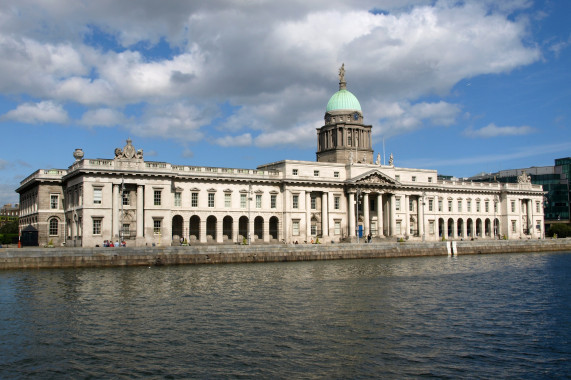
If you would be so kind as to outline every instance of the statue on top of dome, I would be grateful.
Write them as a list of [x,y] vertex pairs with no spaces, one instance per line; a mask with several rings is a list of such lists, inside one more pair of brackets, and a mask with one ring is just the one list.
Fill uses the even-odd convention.
[[344,76],[345,74],[344,63],[343,63],[339,70],[339,80],[340,82],[344,82],[345,80]]

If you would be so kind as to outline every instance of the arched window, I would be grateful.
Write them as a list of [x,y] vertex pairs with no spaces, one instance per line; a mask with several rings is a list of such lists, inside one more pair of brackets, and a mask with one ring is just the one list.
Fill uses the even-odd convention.
[[57,219],[56,218],[52,218],[49,222],[49,235],[52,236],[57,236],[58,234],[58,225],[59,223]]

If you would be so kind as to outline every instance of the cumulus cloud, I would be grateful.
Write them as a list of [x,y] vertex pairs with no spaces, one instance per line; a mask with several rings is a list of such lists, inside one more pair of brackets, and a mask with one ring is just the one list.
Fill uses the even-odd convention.
[[[31,0],[9,0],[0,11],[0,91],[5,94],[27,94],[43,101],[37,104],[52,105],[51,112],[34,110],[32,105],[23,105],[5,115],[12,120],[67,123],[67,115],[60,104],[77,103],[90,108],[77,123],[84,126],[110,126],[125,123],[134,135],[163,137],[186,142],[208,139],[222,146],[315,145],[315,126],[321,122],[327,98],[336,90],[337,68],[341,62],[346,62],[349,90],[358,89],[357,97],[367,106],[363,110],[367,119],[382,124],[373,132],[387,134],[404,133],[430,124],[447,126],[453,124],[461,107],[447,102],[417,102],[422,96],[446,93],[461,80],[483,74],[503,73],[539,60],[541,54],[538,47],[524,43],[528,30],[527,19],[510,17],[511,12],[529,7],[528,1],[471,1],[385,0],[286,2],[282,1],[252,2],[221,0],[159,4],[151,0],[143,0],[134,5],[110,0],[82,3],[72,1],[42,2]],[[135,120],[117,109],[142,104],[143,114]],[[236,110],[216,121],[214,136],[208,128],[222,113],[220,103],[230,103]],[[154,54],[152,50],[161,44],[168,54]],[[384,12],[370,12],[375,7]]]
[[464,131],[464,134],[470,137],[490,138],[494,137],[503,136],[512,136],[525,135],[533,133],[537,130],[529,126],[497,126],[493,123],[486,126],[476,130],[469,128]]
[[246,133],[238,136],[226,136],[216,139],[215,142],[216,144],[224,147],[235,146],[250,146],[252,143],[252,137],[250,133]]
[[2,119],[15,121],[23,123],[33,124],[50,123],[58,123],[62,124],[68,122],[68,117],[67,113],[62,106],[51,101],[44,101],[37,103],[27,103],[19,105],[16,109],[10,111],[3,115]]
[[379,127],[372,130],[375,135],[381,135],[387,137],[410,132],[420,128],[425,125],[446,126],[453,125],[461,111],[461,106],[442,101],[433,103],[425,102],[413,104],[406,102],[375,102],[371,104],[373,110],[372,115],[375,119],[379,121]]
[[86,111],[78,123],[82,125],[90,127],[99,126],[108,127],[113,126],[120,125],[126,122],[126,119],[123,113],[117,110],[112,109],[108,108],[100,108]]

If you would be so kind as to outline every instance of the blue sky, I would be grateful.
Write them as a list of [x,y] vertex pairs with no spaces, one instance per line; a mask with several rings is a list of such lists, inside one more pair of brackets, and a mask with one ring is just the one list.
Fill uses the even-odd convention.
[[393,152],[396,166],[437,169],[439,173],[467,177],[478,173],[530,166],[553,165],[554,158],[571,156],[570,112],[571,98],[571,1],[492,0],[464,1],[383,0],[247,1],[228,0],[159,2],[154,0],[129,1],[103,0],[90,2],[70,1],[4,0],[0,14],[0,204],[18,202],[16,189],[20,181],[38,168],[66,168],[72,164],[74,148],[83,148],[86,158],[112,158],[115,147],[123,147],[127,138],[145,152],[145,159],[178,164],[246,168],[284,159],[315,160],[316,129],[322,125],[326,103],[338,87],[338,67],[345,62],[348,89],[358,97],[367,123],[373,125],[373,148],[380,153],[385,139],[386,156]]

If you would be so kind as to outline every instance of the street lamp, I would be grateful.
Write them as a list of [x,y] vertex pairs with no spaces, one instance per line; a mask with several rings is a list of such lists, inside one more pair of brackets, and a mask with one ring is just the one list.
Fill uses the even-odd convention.
[[359,202],[361,191],[360,189],[357,189],[356,194],[356,225],[355,223],[356,229],[357,243],[359,243]]
[[422,194],[422,219],[423,217],[422,224],[423,228],[422,235],[422,241],[425,242],[425,219],[426,221],[425,214],[425,200],[426,192],[423,191]]
[[497,205],[499,201],[497,195],[494,195],[494,200],[493,198],[494,206],[494,218],[493,223],[494,235],[494,239],[496,239],[497,235],[497,225],[496,221]]
[[249,246],[251,243],[251,233],[250,229],[251,223],[251,211],[252,191],[252,186],[250,183],[249,187],[248,196],[248,220],[247,233],[248,233],[247,240]]

